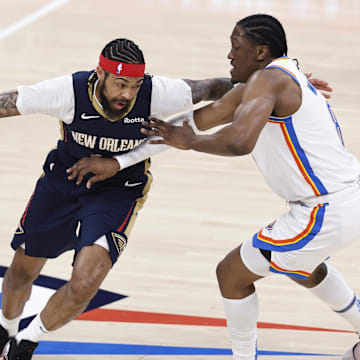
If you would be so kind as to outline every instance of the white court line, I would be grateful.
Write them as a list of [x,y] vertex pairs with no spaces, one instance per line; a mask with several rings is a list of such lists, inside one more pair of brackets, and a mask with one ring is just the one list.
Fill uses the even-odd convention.
[[55,0],[53,1],[52,1],[47,5],[34,12],[4,29],[0,31],[0,40],[4,39],[31,23],[34,22],[43,16],[56,9],[71,0]]

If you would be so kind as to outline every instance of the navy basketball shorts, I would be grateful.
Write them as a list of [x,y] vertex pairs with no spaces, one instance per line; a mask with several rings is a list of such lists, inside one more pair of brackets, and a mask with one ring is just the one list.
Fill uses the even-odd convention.
[[35,190],[26,207],[12,241],[11,246],[15,250],[20,246],[25,247],[25,254],[34,257],[55,258],[66,251],[74,249],[76,254],[84,247],[94,244],[100,238],[106,237],[108,248],[113,265],[127,245],[129,234],[139,211],[145,202],[151,184],[152,178],[145,161],[143,173],[127,171],[119,172],[116,176],[101,183],[97,183],[89,190],[85,189],[85,184],[77,185],[72,181],[67,180],[63,168],[60,174],[55,171],[48,171],[38,180]]

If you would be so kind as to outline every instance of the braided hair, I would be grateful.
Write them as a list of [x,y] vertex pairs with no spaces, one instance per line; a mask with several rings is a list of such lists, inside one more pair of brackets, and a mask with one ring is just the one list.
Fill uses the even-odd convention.
[[258,45],[267,45],[269,48],[272,56],[276,58],[286,55],[288,50],[287,46],[286,35],[283,27],[279,21],[275,18],[269,15],[263,14],[256,14],[244,18],[237,22],[237,26],[240,26],[245,32],[245,36],[251,41]]
[[139,47],[132,41],[124,38],[121,38],[110,41],[103,49],[101,54],[108,59],[122,62],[132,64],[144,64],[145,62],[143,54]]

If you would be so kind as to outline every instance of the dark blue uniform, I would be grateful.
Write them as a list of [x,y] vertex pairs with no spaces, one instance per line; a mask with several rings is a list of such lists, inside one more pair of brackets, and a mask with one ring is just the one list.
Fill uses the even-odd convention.
[[135,102],[129,113],[118,121],[112,122],[104,118],[96,109],[92,100],[93,86],[96,79],[94,72],[79,72],[72,75],[75,98],[75,110],[74,119],[71,124],[62,123],[62,137],[58,142],[57,148],[49,153],[43,167],[44,173],[38,181],[34,192],[21,219],[12,242],[14,250],[25,242],[25,254],[36,257],[54,258],[68,250],[75,249],[76,253],[83,247],[92,244],[104,234],[109,245],[111,258],[114,263],[127,244],[128,236],[137,214],[145,201],[152,179],[149,169],[150,159],[146,160],[119,172],[112,178],[94,184],[89,191],[85,186],[87,178],[79,186],[68,180],[66,170],[83,157],[95,156],[112,157],[130,151],[144,141],[146,136],[140,132],[141,120],[149,118],[150,110],[152,82],[150,76],[145,76]]

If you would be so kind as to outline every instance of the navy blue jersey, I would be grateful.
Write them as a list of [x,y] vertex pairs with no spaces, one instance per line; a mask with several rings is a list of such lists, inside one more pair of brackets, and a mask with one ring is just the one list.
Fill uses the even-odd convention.
[[112,157],[132,150],[144,141],[148,137],[140,132],[142,120],[146,120],[150,114],[151,93],[152,85],[151,77],[146,75],[137,95],[136,101],[128,114],[118,121],[112,122],[104,118],[96,109],[91,98],[93,94],[94,72],[78,72],[73,74],[73,83],[75,99],[75,110],[74,119],[71,124],[66,124],[62,122],[62,138],[58,143],[58,157],[66,167],[72,166],[75,162],[84,157],[97,156]]
[[[75,98],[75,109],[74,118],[71,124],[62,123],[62,137],[58,142],[58,147],[49,153],[43,166],[44,174],[38,181],[34,192],[21,219],[12,242],[12,247],[16,249],[25,242],[25,255],[50,258],[56,257],[68,250],[74,249],[77,254],[83,247],[91,245],[104,236],[107,242],[112,263],[114,263],[125,248],[133,224],[146,199],[152,179],[149,169],[150,163],[148,159],[118,172],[114,177],[96,183],[89,189],[85,188],[86,180],[93,175],[89,173],[78,186],[74,180],[70,181],[66,170],[82,158],[92,156],[112,157],[130,151],[146,139],[145,135],[140,132],[142,120],[147,119],[150,113],[152,81],[150,76],[145,76],[144,81],[130,110],[122,119],[112,122],[104,118],[102,109],[93,101],[94,85],[97,75],[93,72],[79,72],[72,75]],[[77,230],[80,223],[80,231]]]

